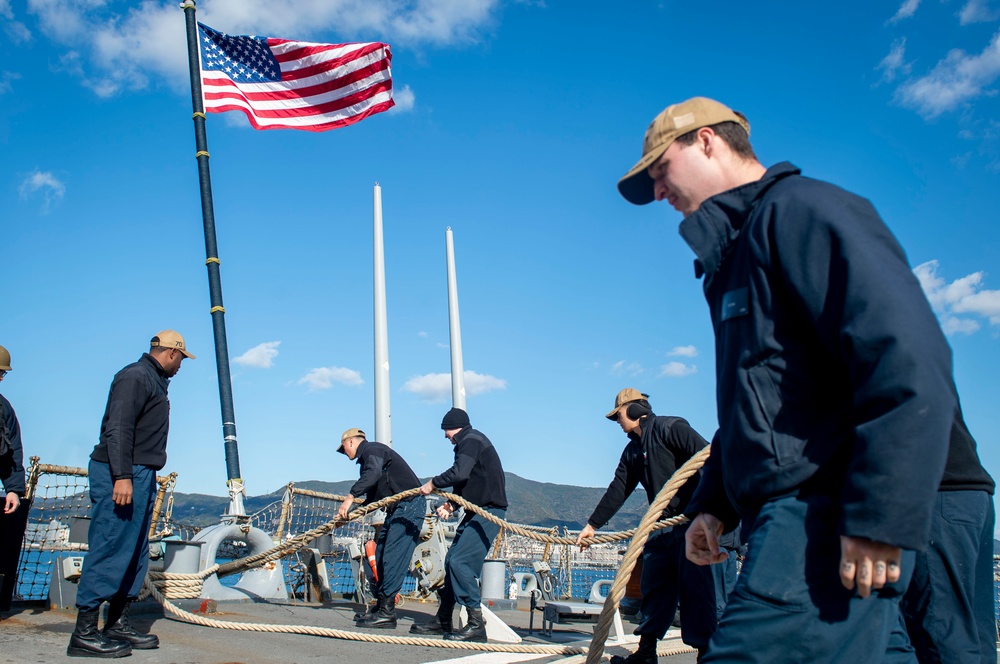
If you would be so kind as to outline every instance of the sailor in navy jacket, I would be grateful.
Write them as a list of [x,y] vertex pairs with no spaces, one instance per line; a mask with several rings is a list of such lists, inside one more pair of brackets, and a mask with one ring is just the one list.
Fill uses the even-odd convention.
[[900,246],[869,202],[830,184],[802,177],[796,167],[783,162],[767,170],[763,178],[708,199],[681,224],[680,233],[697,255],[696,272],[702,276],[716,337],[719,434],[688,513],[715,513],[729,528],[773,497],[804,490],[836,496],[842,507],[838,532],[917,551],[926,547],[932,503],[943,471],[956,399],[952,385],[950,350]]
[[[687,561],[685,554],[686,523],[652,533],[644,545],[642,561],[640,621],[634,633],[641,637],[638,649],[631,659],[613,658],[612,662],[644,663],[655,659],[657,641],[663,638],[673,622],[679,603],[684,607],[681,613],[681,635],[684,643],[704,652],[717,626],[716,590],[711,569]],[[584,548],[588,546],[587,540],[616,513],[640,482],[651,504],[679,467],[708,444],[682,417],[655,416],[645,394],[628,387],[619,393],[613,410],[606,417],[617,422],[630,440],[622,453],[614,478],[577,539],[577,544]],[[661,515],[668,518],[682,513],[698,481],[697,473],[681,487]]]
[[711,99],[695,98],[665,108],[648,127],[639,163],[618,182],[619,191],[634,204],[664,200],[685,216],[679,231],[696,255],[696,276],[702,278],[715,334],[718,428],[700,484],[685,512],[693,518],[687,534],[687,556],[702,565],[724,561],[717,537],[741,520],[749,550],[741,573],[704,661],[820,662],[913,660],[899,614],[899,599],[914,569],[914,551],[925,549],[957,404],[949,347],[900,245],[868,201],[833,185],[804,177],[788,162],[764,169],[751,148],[746,117]]

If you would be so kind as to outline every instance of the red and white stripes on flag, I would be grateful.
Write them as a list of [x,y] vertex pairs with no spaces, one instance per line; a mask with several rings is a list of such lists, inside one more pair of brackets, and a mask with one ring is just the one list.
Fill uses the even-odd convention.
[[204,108],[209,112],[242,111],[255,129],[276,129],[281,128],[323,131],[349,125],[392,107],[391,54],[389,44],[378,43],[323,44],[254,36],[230,36],[198,23]]

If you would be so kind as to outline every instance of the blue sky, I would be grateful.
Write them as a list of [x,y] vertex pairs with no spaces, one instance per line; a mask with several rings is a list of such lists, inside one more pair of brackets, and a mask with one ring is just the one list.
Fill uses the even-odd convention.
[[[384,41],[392,45],[396,109],[327,133],[252,130],[241,114],[209,115],[208,134],[242,473],[251,495],[273,491],[289,481],[356,477],[356,467],[334,452],[344,428],[373,430],[372,185],[383,187],[393,443],[422,477],[441,471],[452,462],[439,422],[450,402],[444,229],[454,229],[468,402],[472,423],[494,439],[507,470],[530,479],[598,487],[608,483],[625,438],[605,417],[618,390],[629,385],[649,393],[656,412],[685,416],[708,439],[716,428],[712,334],[691,251],[676,234],[680,216],[664,204],[634,207],[619,197],[614,184],[638,160],[645,126],[665,105],[696,95],[713,96],[748,115],[757,152],[767,165],[786,160],[872,200],[906,249],[948,334],[967,419],[989,472],[1000,478],[1000,427],[996,376],[1000,374],[1000,98],[1000,2],[994,0],[908,0],[904,3],[766,3],[592,2],[204,0],[197,18],[222,32],[325,42]],[[26,451],[49,463],[84,466],[94,445],[112,374],[139,356],[152,333],[167,327],[180,330],[199,359],[186,363],[171,386],[172,417],[168,469],[179,472],[178,490],[224,495],[226,478],[187,73],[183,15],[174,1],[0,0],[0,236],[3,295],[0,342],[12,351],[14,369],[1,386],[21,417]]]

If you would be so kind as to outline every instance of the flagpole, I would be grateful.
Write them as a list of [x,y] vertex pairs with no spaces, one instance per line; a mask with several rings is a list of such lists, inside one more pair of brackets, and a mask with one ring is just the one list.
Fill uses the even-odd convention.
[[375,441],[392,446],[387,325],[387,314],[385,278],[381,186],[375,182],[373,195],[374,267],[373,283],[374,305],[375,415]]
[[187,0],[179,6],[184,10],[185,17],[196,146],[196,158],[198,166],[203,224],[207,259],[206,263],[208,275],[217,369],[223,427],[224,444],[230,500],[228,517],[245,516],[243,501],[244,491],[240,470],[234,408],[222,292],[210,174],[205,115],[202,94],[199,54],[199,43],[194,0]]
[[446,233],[446,252],[449,320],[450,338],[451,375],[453,406],[464,410],[466,406],[466,398],[458,302],[457,281],[454,254],[453,234],[451,228],[447,226]]

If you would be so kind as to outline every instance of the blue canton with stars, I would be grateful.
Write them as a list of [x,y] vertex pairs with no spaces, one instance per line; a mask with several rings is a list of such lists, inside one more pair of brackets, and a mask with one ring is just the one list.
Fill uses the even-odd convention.
[[268,46],[266,38],[251,36],[232,36],[219,32],[199,23],[202,63],[203,71],[213,70],[224,72],[234,83],[253,83],[281,81],[281,73],[280,66]]

